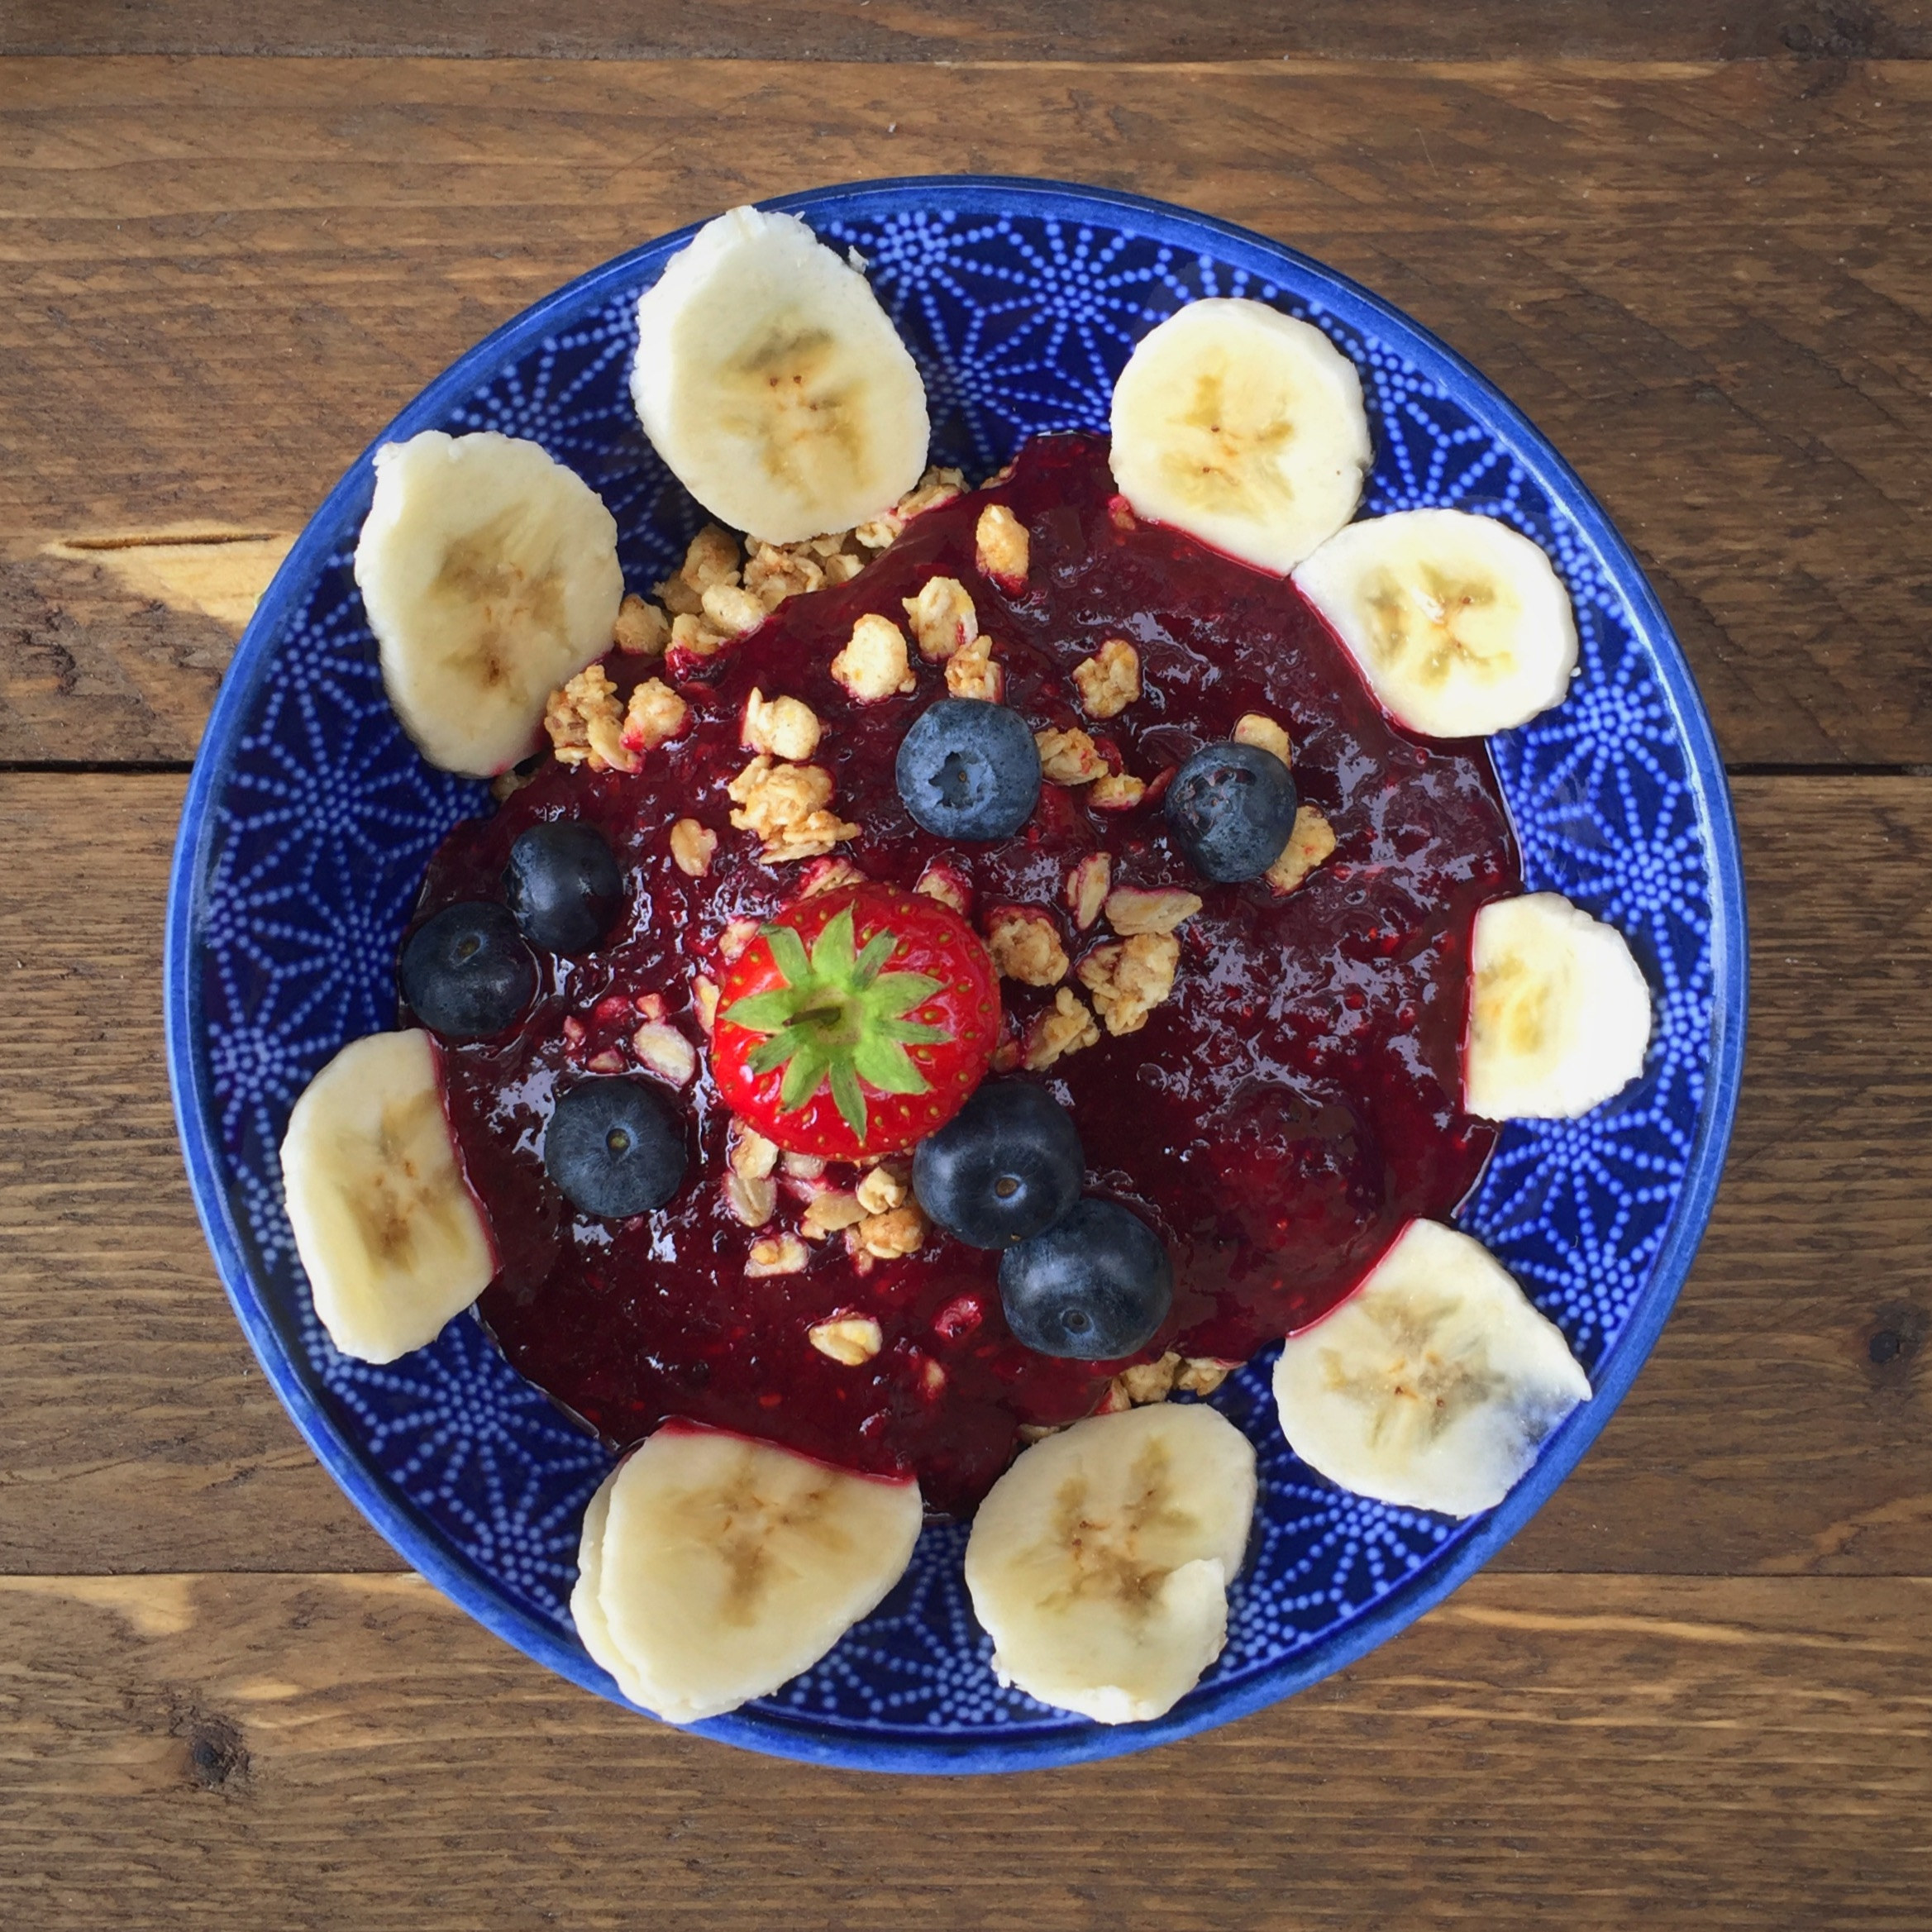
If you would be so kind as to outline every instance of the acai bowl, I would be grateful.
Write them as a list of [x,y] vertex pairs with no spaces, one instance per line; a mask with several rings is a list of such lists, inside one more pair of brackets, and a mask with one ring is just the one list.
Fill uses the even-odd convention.
[[[699,1729],[786,1755],[876,1767],[997,1769],[1108,1754],[1219,1722],[1309,1683],[1403,1626],[1519,1528],[1600,1428],[1660,1328],[1707,1215],[1735,1094],[1743,999],[1742,904],[1722,773],[1682,657],[1631,559],[1572,476],[1510,407],[1439,345],[1360,291],[1278,246],[1176,210],[1071,188],[968,179],[887,184],[786,200],[825,243],[856,255],[923,380],[933,464],[981,489],[1033,438],[1102,435],[1129,353],[1158,323],[1201,298],[1252,301],[1313,325],[1357,373],[1372,455],[1356,520],[1443,506],[1482,515],[1526,537],[1551,558],[1575,614],[1578,669],[1562,701],[1488,742],[1519,892],[1560,894],[1625,937],[1648,989],[1653,1016],[1642,1077],[1575,1120],[1503,1123],[1460,1187],[1423,1207],[1482,1244],[1556,1328],[1591,1390],[1537,1446],[1534,1463],[1500,1504],[1459,1518],[1343,1489],[1295,1457],[1281,1429],[1266,1348],[1200,1391],[1251,1445],[1258,1479],[1251,1543],[1227,1590],[1226,1643],[1197,1686],[1155,1719],[1108,1725],[1039,1703],[995,1677],[965,1580],[967,1524],[928,1524],[885,1599],[813,1668]],[[277,1387],[326,1464],[403,1555],[491,1628],[581,1684],[617,1696],[571,1621],[585,1515],[618,1452],[518,1375],[471,1317],[380,1367],[338,1353],[318,1323],[282,1205],[279,1153],[297,1097],[345,1043],[397,1028],[397,960],[433,854],[457,826],[494,813],[489,791],[425,764],[395,719],[354,578],[354,551],[375,489],[367,456],[333,493],[262,604],[217,706],[185,817],[169,933],[171,1060],[197,1197],[237,1311]],[[608,265],[510,325],[439,379],[379,440],[491,432],[535,441],[596,492],[613,517],[624,588],[646,594],[678,575],[707,518],[656,456],[630,395],[638,298],[692,236],[689,231]],[[1095,1012],[1100,993],[1076,970],[1063,983]],[[1312,752],[1299,752],[1306,793],[1322,792]]]

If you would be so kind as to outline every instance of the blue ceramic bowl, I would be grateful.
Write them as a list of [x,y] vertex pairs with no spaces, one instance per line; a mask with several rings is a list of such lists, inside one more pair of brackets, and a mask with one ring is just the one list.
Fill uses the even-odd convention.
[[[1014,1770],[1125,1753],[1225,1722],[1305,1687],[1393,1635],[1471,1574],[1530,1518],[1606,1421],[1659,1333],[1707,1220],[1738,1095],[1744,1016],[1746,931],[1736,839],[1720,759],[1685,660],[1634,558],[1577,478],[1515,408],[1443,345],[1379,300],[1300,255],[1222,222],[1131,197],[1034,181],[942,176],[834,188],[780,200],[840,249],[856,248],[925,374],[938,459],[984,475],[1038,432],[1105,428],[1111,384],[1138,336],[1191,298],[1246,293],[1319,325],[1360,369],[1378,452],[1362,513],[1445,503],[1496,514],[1545,547],[1571,588],[1581,634],[1581,670],[1565,704],[1493,745],[1530,890],[1558,889],[1627,933],[1652,985],[1658,1020],[1643,1081],[1581,1122],[1513,1124],[1462,1216],[1562,1329],[1597,1390],[1546,1443],[1534,1472],[1497,1510],[1462,1524],[1341,1493],[1295,1460],[1273,1420],[1266,1357],[1231,1379],[1214,1399],[1257,1445],[1262,1488],[1251,1562],[1233,1586],[1228,1648],[1197,1689],[1157,1723],[1105,1729],[997,1687],[961,1582],[963,1529],[928,1529],[902,1583],[823,1663],[771,1698],[696,1728],[709,1736],[782,1756],[854,1767],[930,1772]],[[169,901],[165,970],[169,1070],[197,1206],[239,1318],[271,1381],[319,1458],[398,1553],[488,1628],[588,1690],[616,1693],[578,1643],[566,1611],[583,1508],[611,1459],[503,1363],[473,1319],[458,1319],[432,1347],[379,1369],[338,1356],[316,1324],[282,1205],[276,1152],[292,1103],[346,1041],[394,1024],[396,948],[428,856],[452,823],[489,808],[484,789],[424,766],[386,704],[350,559],[373,485],[365,454],[329,494],[262,599],[221,692],[187,797]],[[702,518],[642,438],[627,396],[635,304],[689,230],[609,262],[508,323],[435,380],[383,434],[490,428],[538,440],[598,489],[618,518],[627,580],[644,588],[667,572]]]

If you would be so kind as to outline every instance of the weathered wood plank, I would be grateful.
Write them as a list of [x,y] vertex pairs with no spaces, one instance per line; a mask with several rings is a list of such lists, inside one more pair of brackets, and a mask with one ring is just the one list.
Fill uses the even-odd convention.
[[1922,451],[1932,432],[1932,270],[1901,240],[1932,219],[1932,179],[1919,161],[1932,66],[1747,62],[1701,67],[1552,63],[1054,66],[41,59],[0,66],[0,760],[174,759],[194,746],[225,646],[215,618],[172,609],[58,544],[211,525],[285,537],[387,416],[466,345],[563,279],[648,235],[750,196],[884,173],[972,169],[1058,174],[1167,196],[1289,239],[1382,290],[1492,373],[1572,457],[1643,554],[1691,652],[1729,757],[1744,762],[1932,764],[1932,664],[1919,645],[1932,570]]
[[[1740,783],[1758,948],[1751,1057],[1743,1117],[1713,1231],[1656,1355],[1597,1447],[1502,1562],[1525,1570],[1865,1573],[1932,1572],[1931,1350],[1932,1159],[1924,1128],[1932,1101],[1932,786],[1914,780],[1784,780]],[[174,777],[0,775],[0,1571],[386,1568],[395,1561],[310,1459],[250,1362],[203,1248],[182,1177],[163,1076],[156,990],[165,867],[181,782]]]
[[1921,1579],[1682,1580],[1488,1576],[1362,1664],[1297,1701],[1211,1735],[1116,1763],[1009,1779],[880,1778],[787,1766],[670,1732],[578,1693],[500,1645],[413,1577],[170,1577],[0,1581],[0,1882],[21,1920],[48,1929],[168,1927],[198,1920],[279,1928],[675,1927],[890,1932],[966,1926],[1044,1932],[1157,1925],[1182,1932],[1257,1932],[1318,1926],[1853,1927],[1911,1932],[1924,1925],[1925,1811],[1932,1788],[1922,1658],[1932,1585]]
[[1419,0],[1214,0],[1185,9],[1098,4],[1096,0],[904,0],[889,7],[862,0],[803,0],[778,9],[760,0],[593,0],[561,15],[499,0],[454,9],[425,0],[340,0],[322,12],[239,0],[66,0],[60,7],[23,10],[0,22],[0,54],[394,55],[626,59],[739,58],[889,62],[964,60],[1130,61],[1212,60],[1296,55],[1415,60],[1548,56],[1672,60],[1914,58],[1932,52],[1932,17],[1920,0],[1895,0],[1884,8],[1831,7],[1812,0],[1702,0],[1667,7],[1649,0],[1487,0],[1445,8]]

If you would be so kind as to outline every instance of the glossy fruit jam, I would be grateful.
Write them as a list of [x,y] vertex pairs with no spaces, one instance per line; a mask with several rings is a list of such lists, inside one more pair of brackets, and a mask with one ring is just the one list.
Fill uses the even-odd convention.
[[[1484,746],[1418,742],[1385,719],[1346,654],[1294,590],[1166,529],[1138,525],[1115,502],[1103,441],[1062,436],[1032,443],[1004,481],[926,514],[854,581],[794,600],[716,658],[673,666],[693,723],[634,775],[551,765],[490,818],[457,827],[430,867],[422,915],[458,898],[497,897],[511,842],[535,819],[576,816],[602,829],[625,867],[630,904],[602,950],[575,960],[540,956],[539,997],[511,1034],[446,1051],[450,1114],[501,1260],[479,1311],[513,1365],[614,1443],[627,1444],[674,1414],[749,1433],[859,1470],[918,1473],[931,1509],[968,1510],[1009,1460],[1020,1424],[1066,1422],[1092,1410],[1120,1366],[1047,1358],[1008,1333],[996,1290],[997,1257],[931,1231],[908,1257],[856,1263],[837,1236],[813,1245],[802,1272],[747,1275],[751,1243],[797,1227],[809,1182],[783,1175],[774,1220],[747,1228],[726,1203],[727,1119],[704,1067],[695,978],[722,978],[718,937],[730,920],[768,917],[795,894],[803,866],[762,863],[754,834],[732,830],[726,785],[746,765],[739,718],[750,690],[803,698],[825,726],[815,760],[836,778],[835,811],[862,828],[845,851],[867,875],[910,887],[938,859],[971,884],[976,914],[1004,903],[1051,908],[1071,956],[1112,937],[1104,921],[1076,933],[1064,895],[1069,870],[1099,848],[1111,854],[1113,884],[1198,890],[1205,907],[1182,926],[1176,986],[1141,1030],[1074,1052],[1037,1076],[1075,1117],[1087,1157],[1087,1190],[1133,1208],[1166,1239],[1177,1280],[1173,1313],[1151,1348],[1234,1361],[1319,1317],[1351,1290],[1409,1216],[1448,1214],[1477,1178],[1496,1135],[1457,1108],[1469,936],[1479,904],[1521,888],[1504,810]],[[1030,823],[1008,843],[949,849],[914,826],[894,790],[894,757],[904,730],[945,688],[942,671],[914,655],[917,693],[857,704],[828,670],[861,613],[880,613],[904,626],[902,603],[937,573],[963,582],[1007,674],[1006,699],[1034,728],[1085,727],[1117,767],[1152,782],[1257,711],[1286,726],[1300,795],[1327,815],[1338,849],[1297,890],[1203,884],[1170,848],[1157,793],[1123,813],[1091,810],[1081,790],[1047,785]],[[692,1154],[684,1186],[665,1209],[618,1224],[578,1216],[546,1176],[539,1150],[558,1083],[637,1066],[628,1041],[656,996],[700,1052],[697,1079],[682,1090]],[[1082,716],[1070,672],[1113,637],[1138,648],[1144,694],[1104,725]],[[1031,532],[1029,580],[1009,596],[975,569],[975,524],[988,501],[1005,502]],[[885,1345],[856,1367],[816,1351],[807,1331],[837,1314],[875,1316]],[[684,816],[718,834],[708,873],[690,879],[670,860],[668,828]],[[1007,980],[1001,989],[1014,1035],[1053,995]],[[661,668],[615,656],[608,668],[623,684]]]

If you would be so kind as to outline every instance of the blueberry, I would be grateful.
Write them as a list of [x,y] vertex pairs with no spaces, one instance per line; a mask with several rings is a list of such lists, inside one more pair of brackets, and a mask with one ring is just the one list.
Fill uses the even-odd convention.
[[1183,763],[1166,794],[1165,811],[1174,841],[1193,868],[1209,880],[1225,883],[1260,876],[1281,856],[1292,828],[1298,804],[1295,783],[1280,757],[1258,747],[1224,742],[1204,747]]
[[398,978],[403,999],[424,1025],[438,1034],[457,1039],[489,1038],[505,1030],[529,1004],[537,990],[537,973],[534,959],[507,909],[494,902],[474,901],[448,905],[419,928],[403,949]]
[[556,1100],[545,1137],[542,1158],[547,1172],[575,1206],[588,1215],[620,1220],[661,1206],[673,1197],[683,1180],[687,1163],[686,1137],[678,1113],[658,1090],[641,1080],[618,1077],[587,1080],[570,1088]]
[[590,951],[603,941],[623,904],[623,875],[608,842],[594,827],[574,821],[533,823],[515,840],[502,879],[506,901],[518,927],[533,945],[564,955]]
[[999,704],[950,697],[936,702],[915,722],[901,742],[894,768],[899,794],[915,823],[937,837],[989,842],[1010,837],[1024,823],[1038,803],[1041,785],[1039,756],[1031,732],[1016,713]]
[[928,1215],[967,1245],[1000,1249],[1039,1234],[1077,1203],[1084,1171],[1084,1152],[1072,1119],[1042,1088],[1020,1080],[982,1084],[953,1120],[918,1144],[911,1177],[915,1195]]
[[1008,1249],[1001,1258],[998,1282],[1009,1326],[1021,1343],[1046,1355],[1084,1360],[1114,1360],[1133,1354],[1147,1344],[1169,1313],[1172,1297],[1172,1271],[1164,1246],[1147,1224],[1123,1207],[1090,1197],[1080,1201],[1044,1233]]

